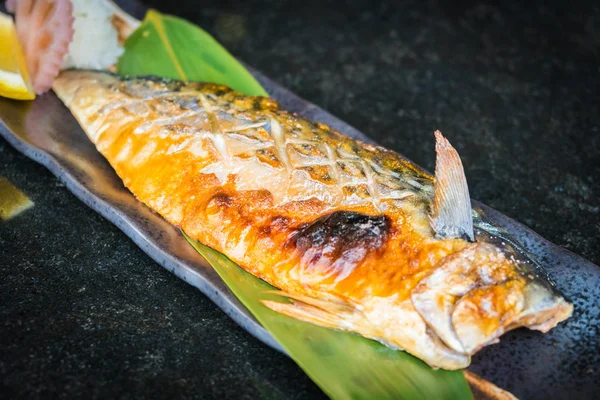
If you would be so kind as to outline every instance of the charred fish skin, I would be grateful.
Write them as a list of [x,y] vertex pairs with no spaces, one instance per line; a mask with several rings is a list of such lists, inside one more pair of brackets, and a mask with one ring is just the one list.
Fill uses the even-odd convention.
[[243,95],[221,85],[148,78],[121,78],[108,73],[88,71],[64,71],[56,80],[54,89],[113,168],[136,197],[193,238],[227,255],[244,269],[280,289],[292,303],[265,302],[269,307],[291,316],[328,327],[353,332],[405,350],[438,368],[453,369],[468,367],[471,356],[483,346],[496,342],[502,333],[520,326],[546,331],[571,315],[572,307],[545,279],[535,274],[514,248],[484,238],[477,219],[472,220],[467,186],[458,155],[441,134],[436,132],[438,160],[436,179],[395,152],[353,140],[323,124],[312,122],[281,109],[273,99]]

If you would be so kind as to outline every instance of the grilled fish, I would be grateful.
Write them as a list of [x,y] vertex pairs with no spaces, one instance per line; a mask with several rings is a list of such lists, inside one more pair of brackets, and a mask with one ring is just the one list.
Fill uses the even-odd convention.
[[330,328],[357,333],[415,355],[435,368],[456,369],[468,367],[472,355],[484,346],[495,343],[504,332],[522,326],[545,332],[571,315],[573,308],[541,273],[537,265],[508,241],[498,240],[497,232],[471,207],[465,175],[458,154],[440,132],[435,132],[437,156],[435,178],[393,151],[351,139],[321,123],[312,122],[284,110],[271,98],[245,96],[222,85],[176,81],[147,77],[127,79],[104,72],[70,70],[60,74],[53,89],[78,120],[88,136],[137,198],[195,239],[227,255],[247,271],[279,289],[289,302],[264,302],[278,312]]

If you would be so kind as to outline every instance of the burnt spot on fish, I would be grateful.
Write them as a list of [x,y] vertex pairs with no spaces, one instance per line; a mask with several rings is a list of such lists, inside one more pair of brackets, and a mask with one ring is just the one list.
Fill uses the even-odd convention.
[[234,203],[233,202],[232,198],[228,195],[224,193],[218,193],[214,195],[213,195],[209,203],[213,204],[219,207],[232,207],[230,206]]
[[271,219],[270,224],[273,229],[277,230],[282,231],[288,228],[290,222],[289,218],[282,216],[276,216]]
[[372,216],[360,213],[348,211],[337,211],[317,219],[311,223],[302,227],[292,235],[289,243],[295,247],[301,258],[301,267],[306,268],[316,268],[323,267],[328,276],[334,276],[338,281],[347,277],[358,264],[365,259],[368,254],[383,247],[389,237],[391,226],[390,218],[384,215]]
[[260,98],[259,97],[255,97],[252,105],[252,109],[255,111],[257,111],[261,110],[262,103]]
[[230,92],[232,90],[224,86],[220,86],[215,90],[214,94],[219,97],[224,95]]

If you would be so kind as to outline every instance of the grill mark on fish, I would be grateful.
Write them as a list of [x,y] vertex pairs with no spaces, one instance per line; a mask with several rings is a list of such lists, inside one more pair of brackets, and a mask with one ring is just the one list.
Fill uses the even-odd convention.
[[[355,154],[339,149],[335,150],[327,143],[321,141],[323,134],[340,135],[326,125],[303,120],[300,126],[315,136],[310,140],[293,138],[285,134],[285,126],[272,117],[267,121],[259,121],[248,124],[233,116],[240,125],[245,124],[242,128],[223,129],[216,114],[223,107],[216,99],[220,96],[234,93],[223,86],[193,83],[189,87],[167,79],[147,78],[149,82],[135,83],[127,82],[123,85],[111,85],[112,90],[126,93],[140,98],[128,100],[134,104],[145,101],[160,101],[179,93],[183,96],[195,95],[208,118],[208,132],[198,121],[188,117],[199,111],[181,105],[176,99],[170,98],[169,102],[180,107],[184,111],[180,116],[160,118],[143,123],[136,129],[136,133],[145,133],[154,126],[168,126],[172,132],[180,131],[191,135],[197,128],[197,134],[210,140],[220,158],[201,171],[208,174],[214,173],[222,183],[226,181],[229,174],[224,171],[249,167],[238,163],[238,157],[233,157],[228,151],[225,141],[240,131],[250,131],[264,127],[272,140],[272,145],[265,143],[257,145],[253,150],[255,159],[274,168],[284,168],[290,178],[280,198],[283,202],[293,200],[287,195],[294,182],[294,171],[305,171],[308,178],[316,182],[330,186],[333,193],[331,198],[338,199],[341,205],[349,205],[372,204],[376,211],[382,211],[386,206],[383,201],[398,202],[416,194],[412,186],[401,185],[398,178],[399,174],[381,166],[384,160],[376,154],[371,154],[372,159],[362,159]],[[256,111],[272,110],[277,107],[271,100],[259,97],[251,98],[246,102],[247,110]],[[358,162],[357,174],[342,182],[340,162]],[[300,159],[292,159],[288,156],[289,146],[298,145],[305,149],[307,155]],[[116,107],[130,106],[117,101],[103,107],[103,115]],[[346,186],[365,187],[367,196],[355,196],[356,188],[346,190]],[[350,149],[356,152],[365,150],[354,143],[349,143]],[[384,194],[378,189],[379,183],[390,188]],[[150,83],[156,83],[162,86],[153,93]],[[272,157],[268,147],[273,147],[277,158]],[[238,105],[243,102],[238,98],[232,102]],[[315,155],[315,151],[323,151],[322,157]],[[242,155],[247,159],[248,153]]]

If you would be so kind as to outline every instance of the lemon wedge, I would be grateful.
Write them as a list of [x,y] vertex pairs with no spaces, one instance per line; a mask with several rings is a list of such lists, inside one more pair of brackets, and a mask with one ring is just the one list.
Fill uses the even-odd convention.
[[22,100],[30,100],[35,98],[35,94],[28,74],[25,60],[22,49],[17,36],[15,26],[11,17],[0,12],[0,96]]

